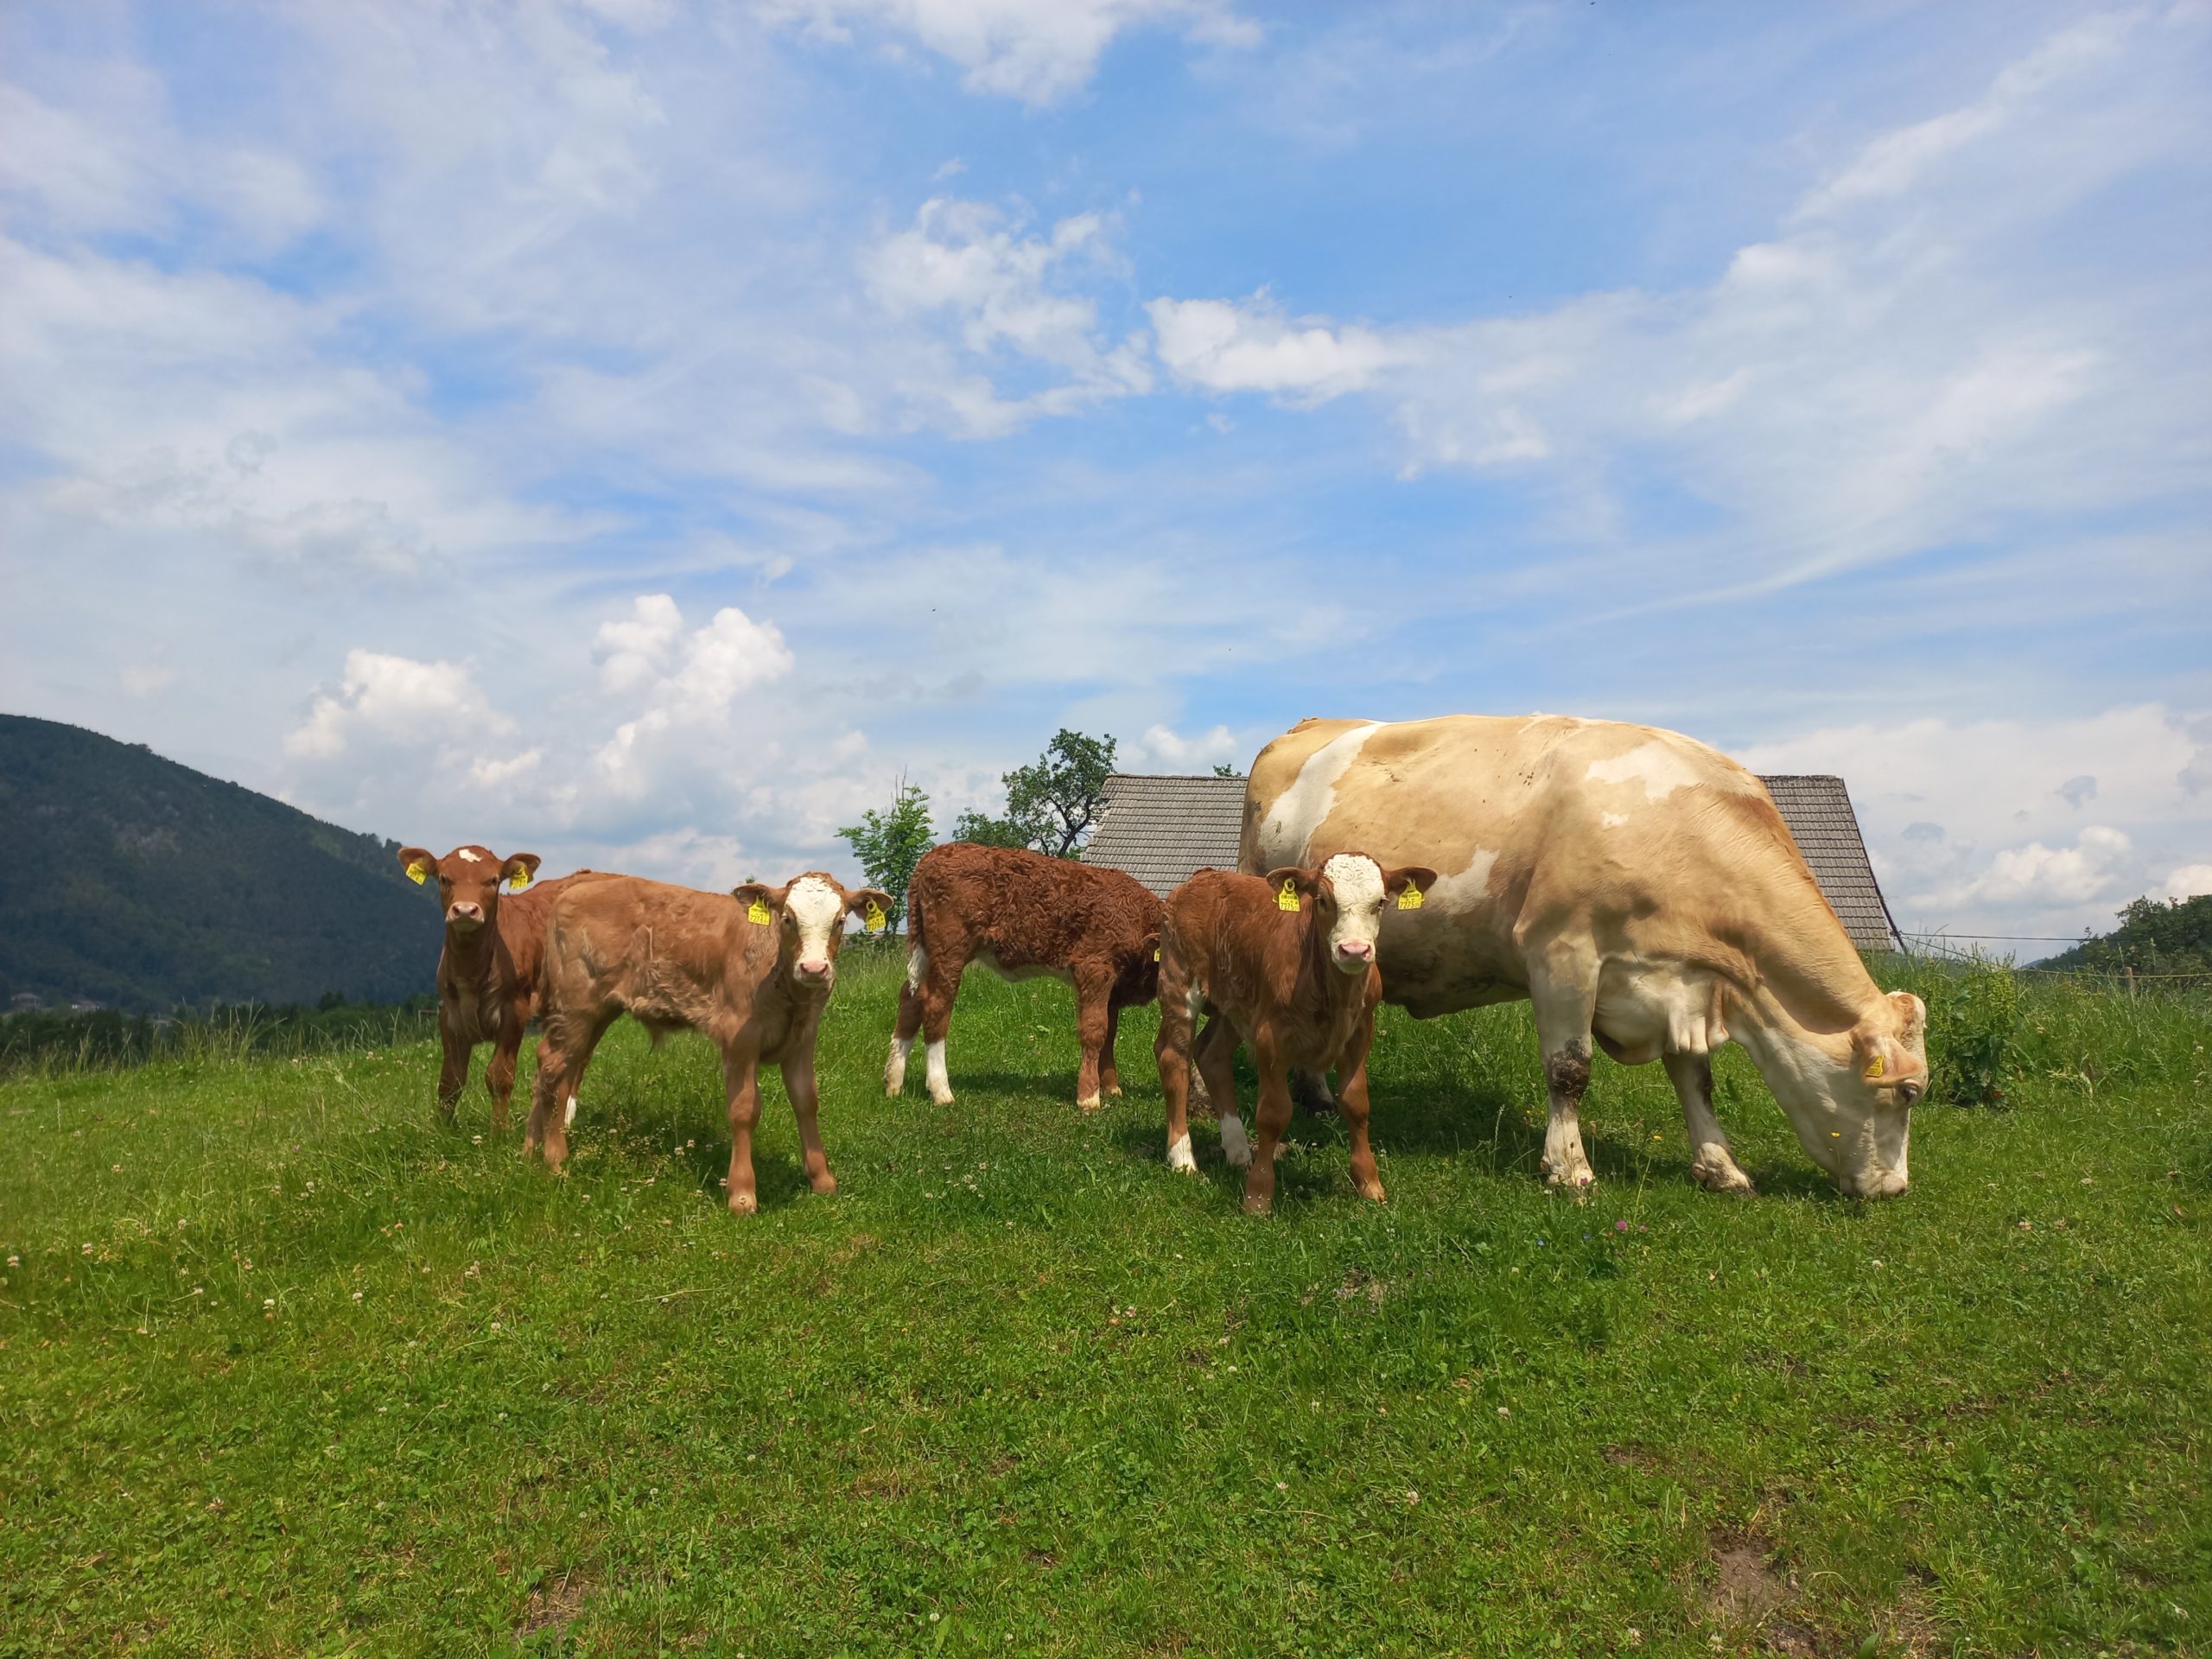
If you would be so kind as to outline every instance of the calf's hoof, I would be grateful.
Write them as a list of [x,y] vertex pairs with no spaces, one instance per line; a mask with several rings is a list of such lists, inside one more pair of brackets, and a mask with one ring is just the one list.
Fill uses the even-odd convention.
[[757,1213],[759,1202],[754,1193],[733,1192],[728,1201],[728,1206],[732,1214],[750,1215]]
[[1079,1109],[1086,1113],[1095,1112],[1102,1109],[1102,1099],[1100,1094],[1093,1093],[1088,1096],[1079,1096],[1077,1102]]
[[1386,1200],[1386,1193],[1383,1185],[1378,1179],[1368,1181],[1356,1181],[1356,1185],[1360,1197],[1366,1200],[1379,1203]]
[[1122,1098],[1123,1091],[1118,1083],[1109,1083],[1103,1085],[1102,1091],[1107,1097]]
[[1248,1193],[1243,1202],[1243,1214],[1254,1217],[1265,1217],[1271,1214],[1272,1200],[1270,1196],[1253,1195]]
[[1253,1160],[1249,1141],[1239,1119],[1224,1118],[1221,1124],[1221,1142],[1225,1160],[1233,1167],[1248,1168]]
[[836,1180],[833,1174],[825,1170],[821,1175],[810,1177],[810,1185],[813,1192],[824,1196],[835,1194],[838,1189]]
[[1186,1133],[1172,1143],[1168,1150],[1167,1160],[1171,1169],[1188,1174],[1196,1175],[1198,1172],[1189,1135]]

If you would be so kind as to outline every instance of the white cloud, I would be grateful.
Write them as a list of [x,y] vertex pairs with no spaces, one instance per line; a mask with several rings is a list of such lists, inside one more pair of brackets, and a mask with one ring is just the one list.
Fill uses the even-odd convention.
[[1225,725],[1217,724],[1207,731],[1185,738],[1164,723],[1154,723],[1146,730],[1141,739],[1131,747],[1131,759],[1141,764],[1154,765],[1172,772],[1206,772],[1217,763],[1243,765],[1249,757],[1249,750]]
[[358,648],[348,652],[340,690],[316,696],[306,721],[284,739],[284,753],[299,759],[325,760],[335,758],[358,741],[384,745],[432,745],[442,748],[460,747],[514,731],[514,722],[493,709],[465,665],[443,661],[424,662]]
[[971,201],[935,197],[921,206],[912,228],[887,236],[865,254],[861,269],[871,296],[896,317],[948,314],[955,320],[964,351],[984,359],[1008,351],[1065,376],[1062,382],[1021,400],[1001,401],[987,382],[969,376],[946,384],[942,370],[906,389],[918,402],[937,398],[968,429],[980,435],[1001,434],[1031,415],[1066,413],[1097,399],[1150,391],[1153,376],[1135,337],[1111,346],[1099,340],[1096,302],[1058,284],[1083,270],[1113,263],[1103,219],[1093,213],[1061,219],[1046,236],[1025,236],[995,207]]
[[1935,890],[1924,901],[1936,906],[2022,907],[2038,912],[2076,908],[2094,899],[2119,896],[2118,888],[2126,880],[2135,847],[2126,834],[2106,825],[2085,827],[2074,847],[2052,848],[2038,841],[1998,852],[1985,869],[1967,881]]
[[[2076,208],[2101,188],[2207,154],[2212,126],[2197,81],[2202,22],[2178,12],[2072,26],[2031,49],[1957,111],[1869,140],[1708,283],[1666,292],[1625,288],[1575,296],[1522,315],[1380,326],[1284,315],[1264,292],[1251,302],[1158,298],[1150,306],[1158,355],[1180,385],[1313,404],[1359,392],[1387,408],[1404,441],[1404,472],[1464,468],[1529,491],[1555,536],[1611,558],[1608,594],[1623,610],[1754,594],[1946,545],[1987,542],[2036,519],[2166,500],[2201,480],[2202,383],[2212,375],[2212,334],[2191,284],[2146,268],[2082,262]],[[1699,504],[1693,531],[1669,508],[1686,498]],[[1560,564],[1561,578],[1586,586],[1590,570]]]
[[[2185,771],[2198,751],[2191,733],[2201,717],[2143,704],[2075,719],[1955,721],[1929,716],[1895,725],[1831,728],[1738,748],[1736,757],[1757,772],[1835,772],[1846,779],[1892,912],[1906,929],[2044,934],[2108,927],[2117,903],[2159,889],[2165,871],[2212,853],[2212,833],[2185,786]],[[2094,798],[2101,823],[2081,826],[2079,808]]]
[[1243,48],[1259,42],[1259,29],[1219,0],[762,0],[763,12],[778,21],[801,26],[817,38],[842,42],[855,25],[904,35],[964,68],[963,85],[972,92],[1009,96],[1037,106],[1054,102],[1089,81],[1101,54],[1119,32],[1147,25],[1176,26],[1188,40],[1208,45]]
[[1332,327],[1318,319],[1287,320],[1263,292],[1242,304],[1211,300],[1154,299],[1147,307],[1160,359],[1179,382],[1215,392],[1260,391],[1300,403],[1316,403],[1374,385],[1384,372],[1413,360],[1409,346],[1356,325]]
[[702,736],[728,730],[728,721],[741,694],[789,674],[796,660],[775,624],[755,620],[737,607],[723,607],[704,625],[686,633],[679,608],[669,594],[639,595],[629,620],[602,623],[595,639],[602,690],[643,694],[645,707],[593,752],[595,776],[604,787],[632,800],[652,789],[671,768],[696,766]]
[[2197,863],[2183,867],[2170,873],[2161,888],[2159,896],[2173,900],[2212,893],[2212,863]]

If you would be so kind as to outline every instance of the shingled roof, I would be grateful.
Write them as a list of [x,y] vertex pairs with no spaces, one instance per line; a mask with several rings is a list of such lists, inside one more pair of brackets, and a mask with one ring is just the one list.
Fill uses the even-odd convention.
[[1871,866],[1856,817],[1842,778],[1833,775],[1764,775],[1761,779],[1802,851],[1821,891],[1856,946],[1862,950],[1892,951],[1903,947]]
[[[1084,853],[1085,861],[1124,871],[1162,897],[1200,868],[1236,868],[1246,780],[1209,776],[1113,774],[1105,781],[1098,824]],[[1762,779],[1829,903],[1859,949],[1894,951],[1901,944],[1874,875],[1843,780],[1833,775],[1779,775]]]

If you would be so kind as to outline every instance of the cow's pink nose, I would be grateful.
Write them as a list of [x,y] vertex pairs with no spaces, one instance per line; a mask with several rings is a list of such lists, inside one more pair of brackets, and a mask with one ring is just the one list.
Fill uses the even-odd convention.
[[800,959],[798,964],[798,970],[802,976],[811,978],[823,978],[827,976],[830,970],[830,963],[825,958]]
[[1353,939],[1339,942],[1337,948],[1340,955],[1348,959],[1361,960],[1369,958],[1372,954],[1372,945],[1367,941]]

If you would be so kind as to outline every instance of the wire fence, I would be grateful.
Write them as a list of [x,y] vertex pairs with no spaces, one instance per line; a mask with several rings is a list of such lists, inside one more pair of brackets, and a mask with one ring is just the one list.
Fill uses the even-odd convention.
[[[1949,931],[1913,932],[1900,930],[1898,936],[1908,955],[1962,963],[1990,960],[1977,947],[1985,944],[2048,943],[2077,945],[2094,941],[2073,936],[1982,935]],[[2007,963],[2007,970],[2017,975],[2107,982],[2132,992],[2138,985],[2157,985],[2180,988],[2212,984],[2212,970],[2156,971],[2140,970],[2126,963],[2116,968],[2090,967],[2056,968]]]

